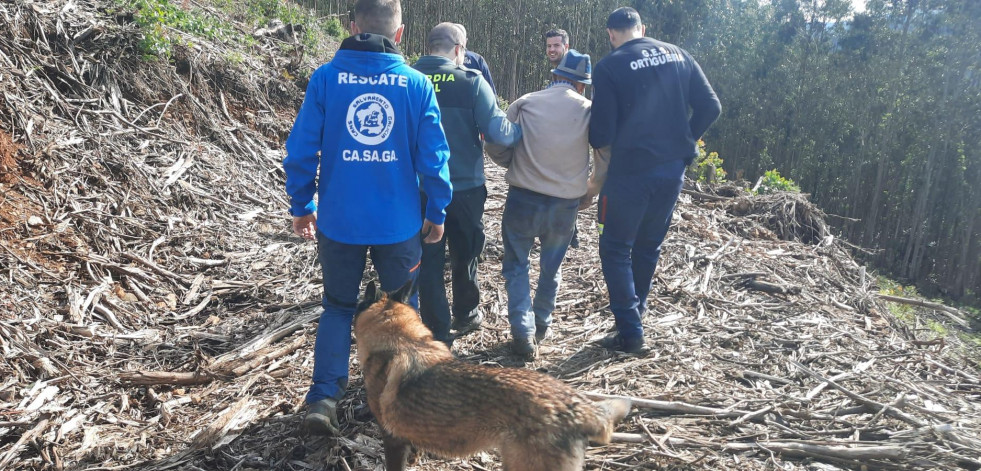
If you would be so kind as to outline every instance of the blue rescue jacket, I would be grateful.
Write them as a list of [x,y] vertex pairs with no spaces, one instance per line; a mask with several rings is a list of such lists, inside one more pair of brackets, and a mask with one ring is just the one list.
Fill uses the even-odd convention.
[[[303,216],[317,211],[317,228],[326,238],[346,244],[378,245],[402,242],[417,235],[422,226],[419,183],[429,198],[424,217],[436,224],[443,224],[452,193],[448,167],[449,149],[440,120],[440,114],[432,85],[423,74],[409,67],[391,41],[380,35],[362,34],[346,38],[332,60],[314,71],[306,91],[306,95],[286,144],[287,155],[283,162],[292,216]],[[316,191],[320,206],[312,200]]]

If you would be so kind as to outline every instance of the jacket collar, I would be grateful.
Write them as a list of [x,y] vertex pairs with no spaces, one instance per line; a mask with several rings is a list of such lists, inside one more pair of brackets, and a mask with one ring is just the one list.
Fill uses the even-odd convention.
[[574,83],[568,80],[562,79],[558,79],[556,80],[552,80],[546,88],[561,87],[566,87],[575,90],[576,88]]
[[419,58],[416,64],[419,65],[435,67],[463,68],[463,66],[459,66],[453,61],[443,56],[435,55],[427,55]]
[[383,35],[367,33],[351,36],[345,39],[341,44],[340,49],[357,51],[386,53],[401,54],[401,52],[393,41]]

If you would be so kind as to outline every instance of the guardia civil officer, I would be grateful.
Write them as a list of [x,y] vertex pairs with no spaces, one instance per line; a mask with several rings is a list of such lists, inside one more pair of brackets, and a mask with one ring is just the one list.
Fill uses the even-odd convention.
[[451,313],[443,276],[447,247],[450,255],[452,294],[452,328],[460,335],[480,327],[482,315],[478,308],[480,297],[477,280],[478,260],[485,241],[482,217],[487,195],[481,134],[487,142],[509,147],[521,139],[521,127],[510,122],[496,104],[496,96],[479,71],[463,67],[467,40],[464,29],[453,23],[440,23],[432,29],[427,38],[429,55],[423,56],[414,64],[414,68],[425,74],[433,83],[437,100],[443,117],[442,122],[450,148],[449,171],[454,190],[452,200],[446,209],[445,234],[443,241],[424,246],[418,282],[419,290],[420,314],[425,324],[432,330],[435,339],[450,343]]

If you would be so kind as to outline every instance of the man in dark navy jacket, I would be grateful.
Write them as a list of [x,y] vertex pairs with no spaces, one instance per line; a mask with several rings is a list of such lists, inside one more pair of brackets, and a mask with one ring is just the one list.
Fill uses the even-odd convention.
[[610,295],[610,305],[615,317],[617,332],[602,340],[601,345],[610,349],[635,353],[644,351],[642,316],[645,312],[654,272],[675,204],[682,188],[684,169],[696,157],[696,142],[721,113],[721,105],[700,67],[687,52],[675,45],[644,37],[644,27],[637,11],[629,7],[621,7],[608,16],[607,29],[613,51],[596,65],[593,76],[594,90],[589,135],[590,144],[596,148],[612,147],[607,179],[600,193],[598,216],[601,262]]
[[[468,49],[465,53],[463,64],[464,67],[479,71],[484,79],[489,85],[491,90],[496,98],[496,89],[488,66],[483,56],[475,52]],[[453,24],[458,27],[462,32],[464,37],[467,38],[467,32],[465,27],[462,24],[457,23]]]

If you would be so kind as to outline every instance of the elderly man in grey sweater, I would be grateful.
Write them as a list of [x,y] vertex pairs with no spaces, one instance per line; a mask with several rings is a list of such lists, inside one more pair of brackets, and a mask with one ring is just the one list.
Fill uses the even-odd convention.
[[[509,185],[502,223],[502,234],[504,245],[503,273],[508,297],[508,315],[512,333],[512,352],[526,359],[537,358],[537,346],[546,336],[551,324],[557,290],[561,280],[560,268],[574,231],[577,210],[589,206],[602,185],[608,163],[608,153],[594,150],[594,166],[590,176],[588,132],[591,104],[583,95],[586,85],[590,83],[591,65],[589,56],[570,49],[552,73],[552,80],[547,88],[523,96],[511,104],[507,112],[508,119],[519,124],[523,131],[523,140],[511,149],[488,143],[485,148],[494,162],[508,169],[505,178]],[[540,274],[535,295],[532,301],[529,274],[529,256],[536,237],[541,242]]]

